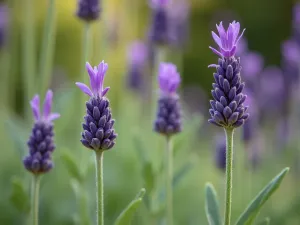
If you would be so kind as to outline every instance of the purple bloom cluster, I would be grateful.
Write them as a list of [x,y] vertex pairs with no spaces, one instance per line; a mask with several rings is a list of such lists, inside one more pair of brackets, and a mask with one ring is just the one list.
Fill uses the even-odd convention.
[[145,67],[147,63],[148,51],[147,47],[143,42],[137,41],[130,45],[128,52],[128,63],[129,69],[127,78],[127,82],[129,87],[134,90],[140,90],[143,85],[143,79],[144,75]]
[[150,30],[149,37],[152,43],[154,43],[157,45],[164,45],[168,43],[170,39],[170,35],[169,30],[170,28],[168,14],[167,10],[167,6],[169,2],[169,0],[151,0],[150,4],[152,8],[152,21]]
[[84,118],[83,129],[81,143],[86,147],[92,149],[96,151],[100,151],[111,149],[115,144],[115,140],[117,136],[113,127],[115,121],[112,118],[111,110],[109,106],[109,100],[105,96],[109,89],[109,87],[103,88],[104,79],[105,75],[108,68],[108,65],[102,61],[98,66],[93,69],[88,62],[86,66],[90,79],[90,83],[91,89],[86,85],[82,83],[77,82],[76,85],[86,94],[90,96],[89,102],[86,102],[86,114]]
[[169,136],[181,132],[182,128],[181,117],[181,109],[179,100],[179,96],[175,93],[180,83],[180,76],[175,65],[168,63],[161,63],[159,69],[158,80],[160,91],[160,97],[158,101],[158,106],[157,115],[156,119],[154,123],[154,130],[158,133]]
[[211,47],[212,51],[221,57],[218,61],[218,65],[214,64],[209,67],[215,67],[217,71],[214,75],[215,83],[213,83],[213,87],[212,94],[213,98],[210,102],[212,108],[209,110],[211,117],[209,122],[218,126],[231,129],[236,128],[244,124],[249,115],[246,111],[248,107],[244,107],[243,103],[245,102],[247,96],[242,93],[245,84],[241,82],[240,70],[241,72],[240,60],[235,58],[236,48],[241,35],[239,37],[240,23],[233,21],[235,22],[230,23],[228,30],[226,32],[221,22],[217,28],[220,36],[219,37],[213,32],[212,32],[214,40],[218,45],[220,50],[219,51]]
[[51,155],[55,148],[53,140],[54,135],[53,130],[53,126],[52,121],[60,117],[59,113],[51,113],[52,105],[52,100],[53,94],[51,90],[49,90],[46,95],[43,109],[43,113],[40,112],[40,100],[38,95],[34,96],[34,97],[30,103],[35,121],[28,143],[29,151],[29,155],[24,158],[23,162],[26,169],[31,172],[35,174],[39,174],[48,172],[53,166],[53,163],[51,159]]
[[98,0],[78,0],[77,16],[81,19],[88,22],[95,20],[96,20],[99,18],[101,9],[100,8],[100,1]]

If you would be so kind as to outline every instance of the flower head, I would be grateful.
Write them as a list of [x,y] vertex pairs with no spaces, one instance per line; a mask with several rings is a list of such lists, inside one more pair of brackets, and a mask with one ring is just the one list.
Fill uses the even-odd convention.
[[219,36],[214,32],[212,30],[212,37],[219,47],[219,51],[214,48],[210,47],[209,48],[215,53],[221,57],[229,58],[235,55],[237,47],[237,45],[245,30],[245,28],[239,36],[240,28],[240,23],[234,21],[230,23],[226,32],[221,21],[219,25],[216,25],[219,35]]
[[286,62],[293,64],[299,65],[298,64],[300,61],[300,47],[297,42],[291,39],[286,41],[285,41],[282,46],[282,53]]
[[86,64],[86,68],[88,72],[90,79],[90,85],[91,89],[86,85],[82,83],[78,82],[76,82],[76,84],[83,92],[91,97],[93,96],[97,97],[101,97],[100,98],[106,95],[106,94],[110,88],[109,87],[103,88],[104,80],[108,66],[103,60],[98,66],[99,67],[94,67],[94,70],[88,62]]
[[41,120],[45,122],[50,122],[60,117],[60,114],[56,113],[51,113],[52,105],[53,92],[50,90],[48,90],[45,98],[44,103],[43,111],[41,114],[40,109],[40,100],[39,95],[35,95],[33,99],[32,99],[30,103],[35,121],[39,121]]
[[170,63],[161,63],[159,69],[158,79],[159,87],[160,89],[163,94],[174,94],[176,91],[181,81],[180,76],[175,65]]
[[81,19],[89,22],[98,19],[100,14],[100,4],[99,0],[78,0],[78,3],[77,16]]
[[148,51],[147,46],[146,44],[140,41],[135,41],[129,46],[128,53],[128,60],[131,65],[144,65],[146,61],[148,55]]

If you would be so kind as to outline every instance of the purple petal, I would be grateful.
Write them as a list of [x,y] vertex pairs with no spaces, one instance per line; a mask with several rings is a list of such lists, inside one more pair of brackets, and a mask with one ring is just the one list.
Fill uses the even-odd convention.
[[31,101],[30,102],[31,107],[33,112],[33,115],[35,120],[39,120],[40,118],[40,110],[39,108],[40,104],[40,100],[38,95],[35,95]]
[[52,107],[52,103],[53,93],[51,90],[48,90],[46,94],[45,100],[44,103],[43,112],[43,116],[44,118],[48,118],[49,114],[50,115]]
[[216,25],[219,35],[219,37],[223,46],[227,45],[226,44],[226,36],[227,36],[224,28],[222,23],[221,21],[219,25],[220,26]]
[[215,42],[216,42],[218,46],[221,46],[222,45],[221,42],[220,38],[216,35],[216,33],[212,31],[212,36]]
[[246,29],[243,29],[242,33],[241,34],[235,42],[235,45],[237,45],[237,44],[240,40],[244,33]]
[[110,88],[111,87],[107,87],[102,91],[101,95],[102,97],[106,95]]
[[233,45],[235,40],[234,39],[234,25],[232,24],[230,24],[227,32],[227,45],[228,49],[231,49]]
[[219,66],[220,65],[215,64],[211,64],[207,67],[210,68],[215,68]]
[[84,84],[79,82],[74,83],[86,94],[90,96],[94,95],[93,94],[92,92],[87,85]]
[[92,90],[92,92],[96,93],[97,92],[96,79],[96,75],[94,70],[91,65],[87,62],[86,63],[86,68],[90,78],[90,86]]
[[52,121],[59,118],[60,116],[60,114],[58,113],[51,113],[47,119],[48,121]]
[[233,22],[234,28],[234,34],[233,39],[235,42],[237,38],[240,30],[240,23],[238,22],[233,21],[235,22]]
[[224,57],[223,54],[218,51],[210,46],[208,47],[216,54],[223,58]]

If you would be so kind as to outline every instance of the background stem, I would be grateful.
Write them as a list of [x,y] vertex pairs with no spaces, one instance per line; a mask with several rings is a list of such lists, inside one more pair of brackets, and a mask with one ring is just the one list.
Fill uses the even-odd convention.
[[173,173],[173,153],[171,139],[172,138],[168,137],[166,139],[167,144],[166,153],[166,190],[167,208],[167,225],[173,225],[173,193],[172,189]]
[[231,213],[232,193],[232,184],[233,164],[233,129],[225,129],[226,139],[226,179],[225,206],[225,213],[224,224],[226,225],[230,225]]
[[104,225],[104,200],[103,181],[103,151],[96,151],[96,179],[97,197],[97,225]]
[[32,202],[31,204],[32,210],[31,208],[32,216],[32,224],[34,225],[38,225],[38,220],[39,202],[39,194],[40,176],[38,175],[33,175],[32,186],[32,193],[31,198]]

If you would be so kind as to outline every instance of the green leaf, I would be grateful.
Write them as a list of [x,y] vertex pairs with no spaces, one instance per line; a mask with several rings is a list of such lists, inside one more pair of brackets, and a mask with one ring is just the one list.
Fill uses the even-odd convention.
[[206,184],[205,192],[206,198],[205,209],[207,217],[208,220],[210,225],[221,225],[221,219],[219,209],[219,204],[217,198],[216,192],[212,184],[208,183],[209,184]]
[[132,200],[129,204],[122,212],[116,220],[115,223],[115,225],[130,225],[132,220],[132,218],[135,213],[137,209],[140,205],[142,202],[142,198],[144,197],[146,190],[143,188],[142,188],[133,201]]
[[265,203],[270,197],[279,187],[284,177],[287,173],[289,170],[289,168],[285,168],[272,180],[268,183],[265,187],[255,198],[249,205],[241,215],[236,223],[236,225],[251,225],[255,219],[259,212],[262,207]]
[[151,193],[155,185],[155,174],[151,163],[149,162],[145,162],[143,165],[142,171],[142,175],[144,180],[145,186],[149,194],[150,193]]
[[21,179],[15,177],[11,180],[12,186],[12,192],[10,196],[10,200],[11,202],[17,210],[21,213],[28,214],[30,211],[30,199],[29,195],[25,190],[23,183],[21,180]]
[[257,225],[269,225],[270,223],[270,218],[266,218]]
[[61,157],[62,161],[63,159],[64,164],[66,167],[70,175],[80,183],[83,181],[83,176],[80,170],[77,165],[75,158],[69,153],[65,152],[62,152]]

